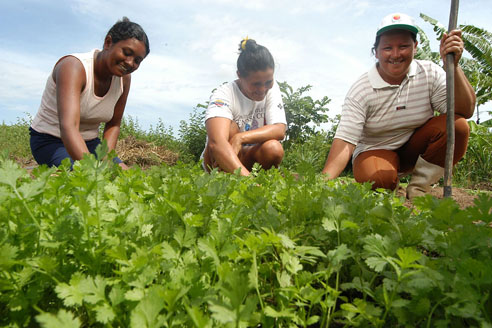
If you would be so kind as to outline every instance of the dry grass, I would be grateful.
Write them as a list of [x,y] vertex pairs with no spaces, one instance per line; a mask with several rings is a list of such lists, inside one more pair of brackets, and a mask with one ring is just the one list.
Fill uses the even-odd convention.
[[119,158],[123,160],[128,166],[137,165],[143,168],[147,168],[154,165],[160,165],[163,163],[170,165],[175,165],[179,157],[177,153],[173,152],[166,148],[161,146],[157,146],[151,143],[139,140],[132,136],[129,136],[117,142],[116,152]]

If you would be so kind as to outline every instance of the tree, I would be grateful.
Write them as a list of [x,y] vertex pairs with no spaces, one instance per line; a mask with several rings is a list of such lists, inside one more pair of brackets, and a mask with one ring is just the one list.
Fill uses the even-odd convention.
[[313,87],[309,85],[298,88],[295,92],[293,89],[287,82],[279,82],[279,86],[282,94],[287,122],[287,130],[286,135],[287,143],[287,147],[294,142],[303,142],[316,133],[316,127],[319,127],[321,123],[328,123],[330,120],[327,114],[324,114],[330,110],[326,106],[331,100],[326,96],[318,100],[313,100],[311,96],[302,95]]

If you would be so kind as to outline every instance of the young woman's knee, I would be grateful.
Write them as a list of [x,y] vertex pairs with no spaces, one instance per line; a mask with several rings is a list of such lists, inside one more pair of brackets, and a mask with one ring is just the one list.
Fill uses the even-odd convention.
[[281,144],[278,140],[268,140],[262,144],[260,153],[262,158],[259,160],[260,164],[264,163],[270,166],[278,166],[283,159],[284,155],[284,150]]

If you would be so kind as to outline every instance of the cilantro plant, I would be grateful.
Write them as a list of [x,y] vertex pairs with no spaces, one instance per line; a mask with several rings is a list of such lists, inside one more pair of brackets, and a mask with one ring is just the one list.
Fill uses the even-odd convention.
[[[484,194],[478,197],[473,207],[462,210],[450,199],[438,200],[428,196],[417,200],[415,208],[409,209],[392,193],[371,191],[369,185],[328,181],[308,170],[295,177],[285,170],[255,171],[255,178],[217,172],[207,174],[197,165],[161,166],[143,172],[138,167],[124,172],[110,161],[98,161],[91,155],[76,163],[71,172],[69,162],[56,169],[41,167],[29,174],[4,156],[0,161],[0,326],[15,327],[335,327],[343,326],[408,327],[492,327],[492,298],[492,198]],[[100,148],[97,158],[105,158],[105,150]]]

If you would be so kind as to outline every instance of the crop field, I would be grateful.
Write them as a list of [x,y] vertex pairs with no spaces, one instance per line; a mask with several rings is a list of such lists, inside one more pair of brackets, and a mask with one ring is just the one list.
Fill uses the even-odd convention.
[[68,163],[57,170],[39,166],[30,174],[4,155],[0,161],[0,326],[13,327],[369,327],[492,327],[492,197],[481,193],[473,205],[463,210],[451,199],[439,200],[430,196],[419,199],[411,209],[402,205],[404,200],[389,192],[372,192],[369,185],[324,180],[319,175],[308,173],[295,177],[286,170],[254,171],[255,178],[215,172],[206,175],[198,165],[155,166],[145,171],[135,168],[125,172],[110,162],[87,156],[70,171]]

